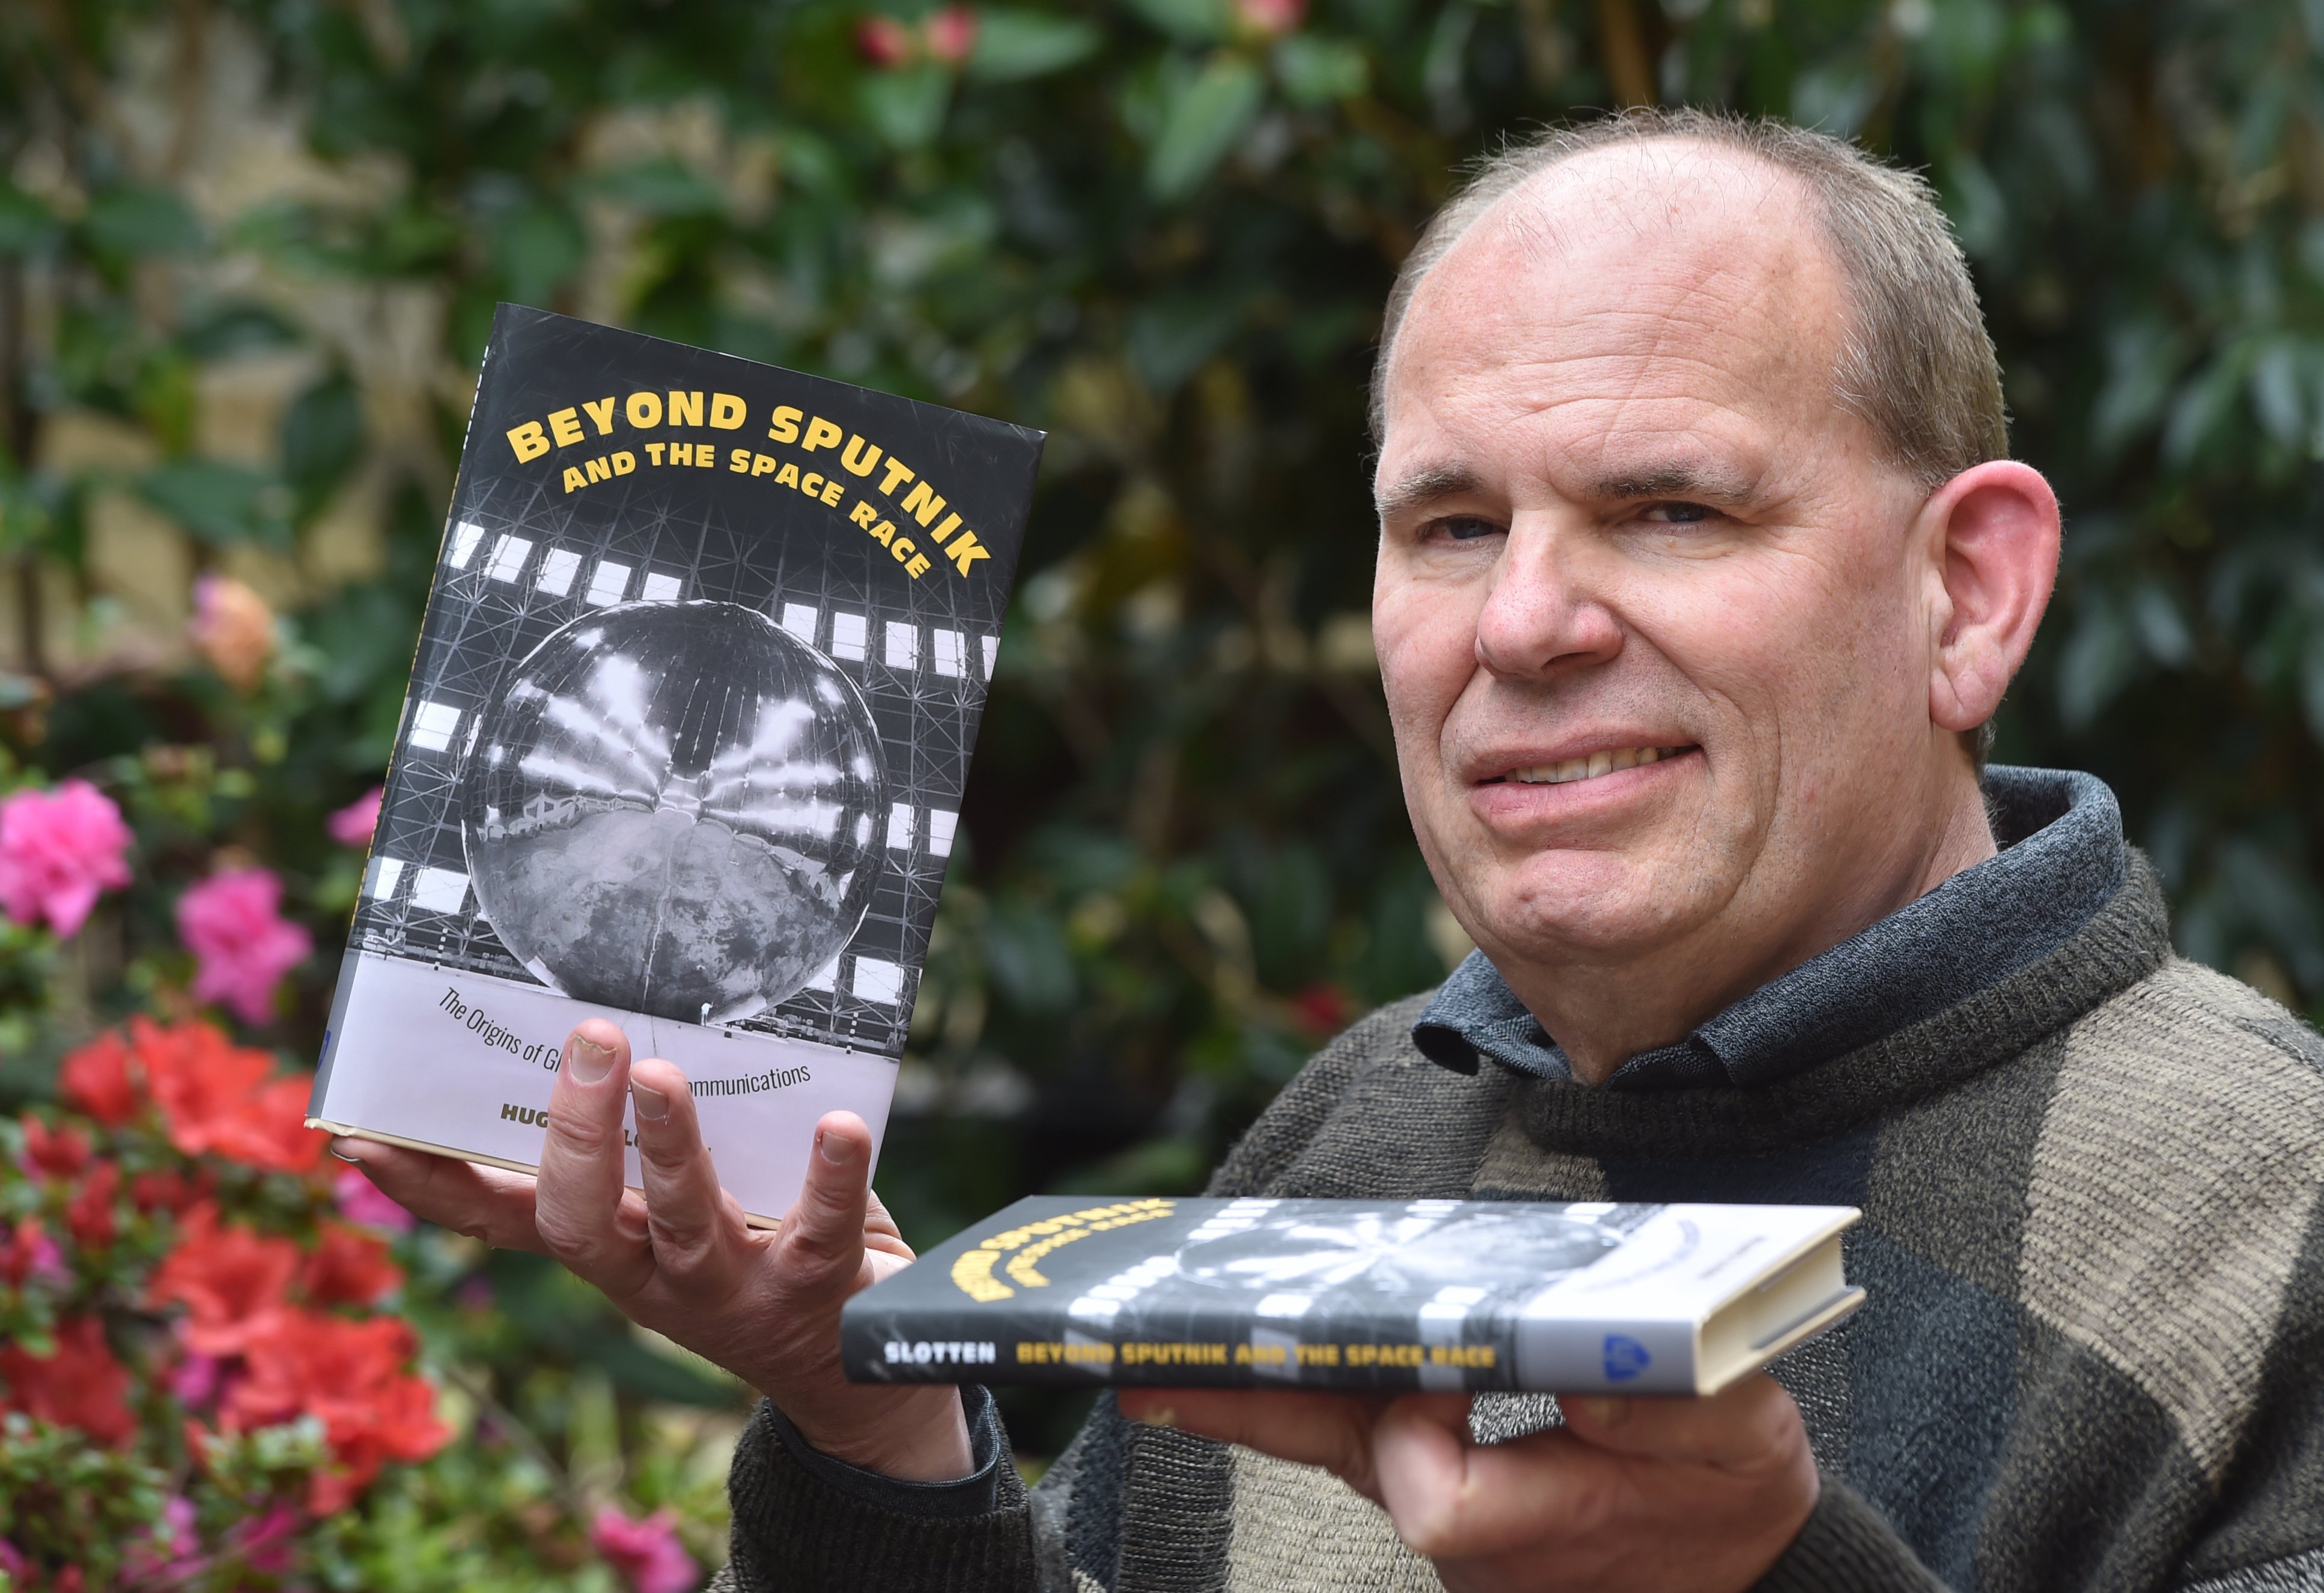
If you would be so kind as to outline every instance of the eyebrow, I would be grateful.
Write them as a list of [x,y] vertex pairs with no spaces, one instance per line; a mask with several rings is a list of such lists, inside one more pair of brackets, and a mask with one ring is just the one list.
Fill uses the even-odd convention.
[[1584,497],[1595,502],[1628,502],[1644,500],[1679,500],[1730,507],[1746,504],[1755,496],[1754,483],[1736,473],[1684,463],[1672,462],[1602,474],[1586,483]]
[[1443,500],[1474,493],[1481,490],[1481,479],[1465,465],[1438,465],[1421,467],[1376,494],[1376,511],[1383,521]]

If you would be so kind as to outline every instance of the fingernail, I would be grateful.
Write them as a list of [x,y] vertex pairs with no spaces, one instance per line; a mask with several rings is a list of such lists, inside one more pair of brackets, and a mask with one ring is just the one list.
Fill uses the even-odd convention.
[[632,1082],[631,1089],[637,1114],[641,1120],[658,1122],[665,1120],[669,1114],[669,1101],[666,1094],[660,1091]]
[[847,1166],[853,1160],[857,1147],[852,1139],[832,1135],[817,1134],[817,1145],[823,1157],[828,1164],[836,1166]]
[[361,1158],[350,1153],[346,1147],[351,1146],[354,1142],[345,1138],[334,1138],[329,1144],[328,1148],[331,1154],[337,1158],[351,1165],[361,1165]]
[[1175,1429],[1177,1425],[1177,1418],[1175,1407],[1166,1405],[1154,1409],[1148,1413],[1133,1418],[1146,1424],[1159,1427]]
[[614,1055],[613,1049],[599,1045],[584,1036],[576,1035],[568,1046],[567,1062],[577,1082],[586,1085],[592,1085],[604,1081],[610,1073]]
[[1630,1403],[1628,1399],[1592,1397],[1576,1401],[1582,1408],[1586,1418],[1591,1424],[1603,1428],[1618,1427],[1626,1422],[1630,1413]]

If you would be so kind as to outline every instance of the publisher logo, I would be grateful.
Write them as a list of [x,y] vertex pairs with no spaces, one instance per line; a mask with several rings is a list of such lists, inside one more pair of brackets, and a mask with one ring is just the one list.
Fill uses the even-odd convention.
[[986,1341],[890,1341],[884,1343],[884,1360],[890,1365],[973,1364],[994,1364],[997,1358],[995,1343]]
[[1609,1382],[1621,1383],[1635,1379],[1651,1365],[1651,1357],[1646,1347],[1637,1340],[1622,1334],[1608,1334],[1603,1342],[1603,1371]]

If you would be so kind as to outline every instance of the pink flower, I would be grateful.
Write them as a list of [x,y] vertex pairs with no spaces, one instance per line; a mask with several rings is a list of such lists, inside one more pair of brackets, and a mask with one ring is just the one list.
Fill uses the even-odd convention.
[[193,613],[187,623],[189,640],[217,673],[238,690],[248,692],[258,685],[276,645],[275,616],[264,599],[247,585],[229,577],[205,575],[195,584]]
[[285,973],[311,953],[312,944],[309,931],[279,916],[281,883],[271,870],[248,868],[218,874],[190,888],[179,901],[176,913],[180,939],[198,959],[198,968],[191,992],[198,1000],[224,1002],[248,1023],[263,1023],[272,1016],[273,992]]
[[115,804],[83,779],[67,779],[51,792],[22,789],[0,802],[0,905],[15,922],[29,925],[44,916],[58,935],[69,937],[84,924],[102,889],[125,887],[131,877],[123,857],[133,838]]
[[400,1233],[410,1233],[418,1221],[412,1213],[379,1190],[358,1167],[342,1167],[334,1180],[333,1193],[339,1212],[350,1221],[362,1226]]
[[1298,28],[1305,18],[1307,0],[1237,0],[1236,9],[1242,22],[1256,32],[1271,37],[1287,33]]
[[914,47],[912,36],[900,22],[884,15],[870,15],[860,20],[855,33],[855,41],[859,52],[866,61],[881,69],[892,69],[909,62]]
[[591,1543],[629,1580],[636,1593],[687,1593],[700,1575],[697,1564],[677,1540],[671,1513],[660,1510],[642,1521],[632,1521],[618,1510],[610,1506],[600,1509],[591,1529]]
[[327,829],[332,839],[341,845],[350,847],[367,847],[374,836],[384,788],[377,787],[345,807],[336,811],[327,819]]
[[978,30],[978,14],[967,5],[951,4],[930,14],[924,26],[930,56],[951,66],[964,63],[973,52]]

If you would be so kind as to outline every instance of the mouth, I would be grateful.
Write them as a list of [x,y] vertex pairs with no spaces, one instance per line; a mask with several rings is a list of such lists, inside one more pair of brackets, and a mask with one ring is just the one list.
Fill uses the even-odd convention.
[[1484,785],[1509,784],[1554,785],[1585,781],[1677,757],[1700,750],[1694,743],[1674,746],[1609,749],[1560,761],[1517,768],[1479,783]]

